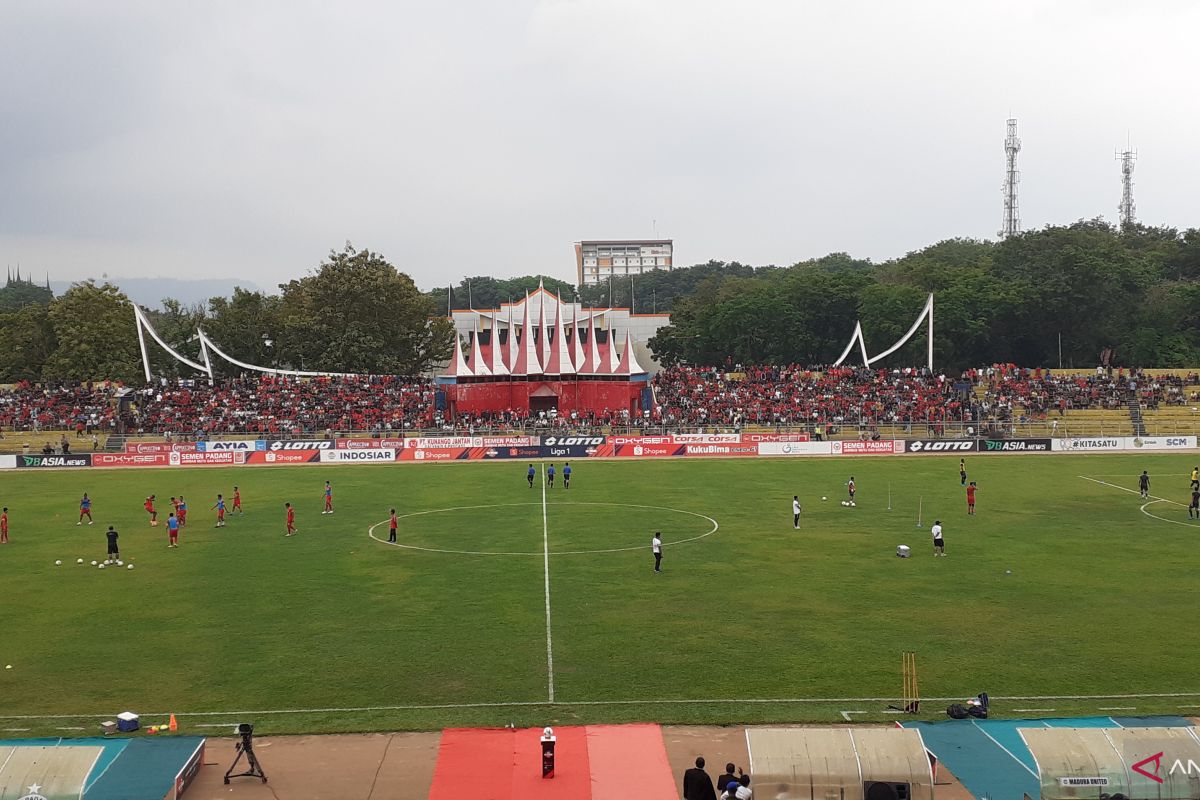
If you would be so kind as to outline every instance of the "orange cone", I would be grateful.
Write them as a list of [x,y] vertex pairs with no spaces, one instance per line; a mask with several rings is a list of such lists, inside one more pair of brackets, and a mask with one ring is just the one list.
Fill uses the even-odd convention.
[[178,726],[176,718],[174,714],[171,714],[170,716],[168,728],[170,732],[175,732],[178,730]]

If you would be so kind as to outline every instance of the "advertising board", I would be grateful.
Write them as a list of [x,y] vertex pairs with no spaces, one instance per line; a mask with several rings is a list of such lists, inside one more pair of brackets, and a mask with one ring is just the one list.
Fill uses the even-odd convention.
[[980,450],[984,452],[1047,452],[1051,450],[1051,439],[1005,439],[1001,440],[989,439],[980,440]]
[[963,453],[976,451],[979,446],[979,441],[975,439],[920,439],[916,440],[906,440],[905,445],[905,451],[909,453]]
[[905,452],[905,443],[900,440],[889,440],[871,441],[849,440],[847,441],[835,441],[831,442],[833,454],[848,455],[888,455]]
[[91,465],[92,454],[72,454],[68,455],[18,455],[17,466],[21,468],[51,468],[74,467],[86,467]]
[[833,442],[818,442],[797,441],[793,442],[761,442],[756,445],[759,456],[794,456],[817,455],[829,455],[833,453]]
[[320,461],[324,463],[390,463],[395,461],[397,451],[392,448],[367,448],[369,449],[327,450],[320,451]]
[[318,462],[320,458],[321,450],[307,450],[256,451],[246,454],[246,463],[253,464],[294,464]]

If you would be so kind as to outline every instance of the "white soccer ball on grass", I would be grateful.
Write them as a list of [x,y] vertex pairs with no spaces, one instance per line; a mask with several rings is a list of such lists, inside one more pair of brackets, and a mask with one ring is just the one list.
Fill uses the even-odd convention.
[[62,561],[60,560],[56,560],[55,563],[56,566],[60,566],[62,565]]
[[77,560],[77,564],[83,564],[84,562],[85,561],[81,558],[80,558],[78,559]]
[[821,500],[823,501],[827,501],[827,497],[826,496],[822,496]]
[[91,566],[97,566],[98,562],[96,560],[92,560],[91,562]]
[[126,566],[127,569],[130,570],[134,569],[134,565],[131,563]]
[[98,566],[99,569],[105,569],[106,565],[105,563],[100,563]]

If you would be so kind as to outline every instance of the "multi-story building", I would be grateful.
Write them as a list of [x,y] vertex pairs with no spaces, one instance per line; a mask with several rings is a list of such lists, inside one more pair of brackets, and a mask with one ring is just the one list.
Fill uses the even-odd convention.
[[578,281],[580,286],[597,284],[610,278],[637,275],[656,269],[671,269],[673,265],[673,239],[661,240],[605,240],[576,242],[575,247]]

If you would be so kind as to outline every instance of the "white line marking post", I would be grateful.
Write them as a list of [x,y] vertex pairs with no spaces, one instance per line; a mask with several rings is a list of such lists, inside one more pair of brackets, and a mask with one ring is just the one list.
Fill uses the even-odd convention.
[[543,542],[544,572],[544,583],[547,659],[548,685],[548,701],[551,703],[555,702],[551,607],[549,563],[548,523],[547,514],[546,491],[546,469],[543,461],[541,478],[542,488]]

